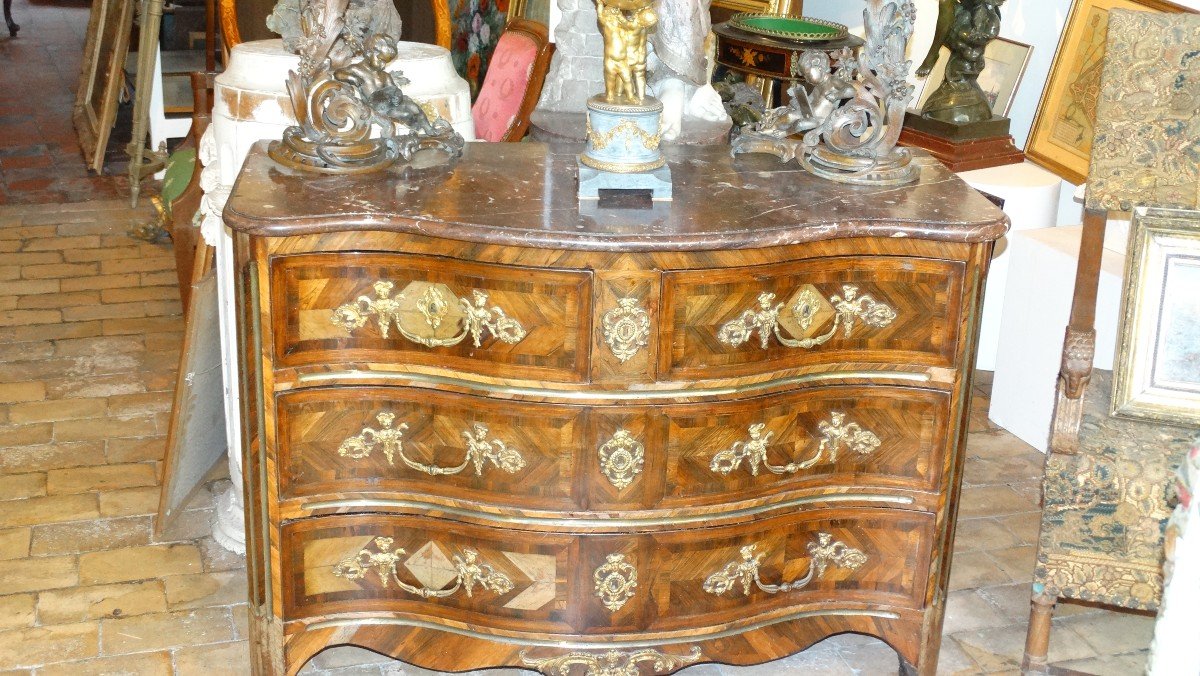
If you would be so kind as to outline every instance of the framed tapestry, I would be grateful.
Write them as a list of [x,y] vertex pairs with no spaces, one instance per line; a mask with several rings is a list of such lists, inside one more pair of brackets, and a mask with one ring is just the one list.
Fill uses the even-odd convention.
[[[1025,72],[1032,50],[1030,45],[1002,38],[997,38],[986,45],[984,57],[986,64],[978,79],[979,84],[990,102],[992,113],[997,116],[1006,117],[1010,111],[1013,99]],[[929,97],[942,83],[945,77],[945,70],[949,57],[949,50],[942,50],[938,60],[929,75],[920,82],[918,91],[914,93],[910,109],[919,112]]]
[[1099,94],[1107,34],[1108,14],[1113,9],[1175,13],[1191,11],[1165,0],[1075,0],[1067,19],[1025,148],[1026,157],[1076,185],[1083,183],[1087,174],[1094,131],[1096,101]]
[[86,165],[96,172],[102,172],[105,151],[110,133],[116,118],[120,91],[123,81],[123,69],[128,51],[134,11],[134,0],[94,0],[91,8],[84,47],[82,65],[73,112],[73,121],[80,143]]
[[1134,211],[1126,267],[1117,355],[1114,363],[1112,409],[1114,415],[1137,417],[1190,425],[1200,425],[1200,292],[1200,211],[1138,207]]

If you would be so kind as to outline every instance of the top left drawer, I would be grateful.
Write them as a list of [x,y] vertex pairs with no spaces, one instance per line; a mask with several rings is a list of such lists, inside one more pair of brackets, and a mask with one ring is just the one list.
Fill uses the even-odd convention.
[[271,300],[275,367],[356,363],[424,366],[516,380],[583,381],[587,373],[592,291],[590,272],[488,265],[438,257],[400,254],[348,253],[279,256],[271,259]]

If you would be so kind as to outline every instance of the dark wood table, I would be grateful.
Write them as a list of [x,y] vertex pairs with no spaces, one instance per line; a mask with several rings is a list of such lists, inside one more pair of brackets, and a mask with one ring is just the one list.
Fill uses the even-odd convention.
[[728,69],[745,75],[749,84],[761,81],[764,100],[768,107],[780,104],[790,83],[801,78],[798,61],[801,54],[806,50],[835,51],[846,47],[855,48],[862,44],[862,40],[855,36],[829,41],[807,41],[789,40],[752,33],[735,27],[726,22],[714,26],[713,30],[717,37],[717,63]]

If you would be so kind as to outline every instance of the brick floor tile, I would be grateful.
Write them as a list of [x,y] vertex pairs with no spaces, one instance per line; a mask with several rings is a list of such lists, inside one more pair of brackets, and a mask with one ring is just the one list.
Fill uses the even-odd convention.
[[94,249],[100,247],[100,239],[99,235],[69,236],[64,236],[59,232],[54,237],[29,239],[25,241],[21,251],[27,252],[48,251],[60,251],[68,249]]
[[39,401],[45,398],[46,392],[45,384],[42,382],[12,382],[0,385],[0,403],[9,403],[20,402]]
[[112,319],[103,321],[103,335],[117,335],[134,334],[138,335],[168,331],[177,331],[183,328],[183,317],[177,316],[173,317],[163,317]]
[[55,263],[46,265],[30,265],[21,267],[21,276],[25,279],[38,279],[61,278],[92,276],[99,274],[99,265],[95,263]]
[[175,676],[246,676],[246,666],[250,660],[248,641],[237,641],[210,645],[202,645],[185,647],[175,650]]
[[103,492],[99,494],[101,516],[107,517],[116,517],[153,514],[157,513],[160,491],[158,487],[141,487]]
[[62,495],[24,499],[18,501],[0,502],[0,527],[54,523],[94,518],[99,515],[97,496],[93,494]]
[[134,372],[97,376],[93,375],[86,378],[78,377],[46,380],[48,398],[56,399],[78,397],[105,397],[124,394],[142,393],[147,391],[144,375]]
[[158,580],[76,587],[39,593],[37,608],[39,622],[43,624],[64,624],[111,617],[125,617],[153,613],[160,613],[166,611],[166,602],[162,582]]
[[126,288],[139,285],[139,276],[135,273],[125,274],[99,275],[77,276],[61,280],[62,290],[67,291],[94,290],[120,288]]
[[0,447],[13,447],[48,443],[52,437],[52,426],[48,423],[38,423],[40,424],[16,425],[6,425],[0,426]]
[[19,326],[41,324],[50,324],[60,322],[62,317],[60,311],[56,310],[8,310],[0,312],[0,327],[9,326]]
[[0,560],[10,560],[28,557],[31,550],[31,528],[23,527],[0,530]]
[[95,336],[86,338],[59,340],[54,343],[54,354],[59,357],[76,356],[95,356],[104,354],[131,353],[139,352],[145,349],[145,343],[141,336]]
[[139,318],[147,316],[147,308],[145,303],[141,302],[133,303],[116,303],[98,304],[84,307],[64,308],[63,313],[63,321],[84,321],[96,319],[103,319]]
[[[234,639],[234,630],[228,610],[224,608],[212,608],[102,620],[104,654],[118,654],[171,648],[177,646],[180,636],[187,636],[190,644],[201,644],[225,642]],[[220,661],[208,663],[208,674],[218,673]],[[224,662],[244,670],[246,662]]]
[[246,576],[243,570],[170,576],[163,578],[168,606],[173,610],[180,609],[242,604],[246,602],[247,586]]
[[107,461],[111,463],[154,461],[162,460],[165,456],[165,438],[160,436],[146,438],[116,438],[108,440],[105,453]]
[[66,308],[98,304],[100,300],[98,292],[87,292],[43,294],[23,297],[17,299],[17,309],[41,309]]
[[84,661],[68,662],[48,665],[38,670],[38,676],[169,676],[173,673],[170,653],[165,651],[95,658]]
[[120,417],[149,414],[170,411],[173,404],[173,392],[154,392],[112,396],[107,399],[108,409],[108,415]]
[[79,338],[100,335],[102,328],[101,322],[91,322],[69,323],[54,325],[44,325],[4,328],[0,328],[0,340],[11,342],[26,342],[36,340],[54,340],[72,338]]
[[153,465],[141,463],[116,464],[88,467],[50,470],[47,476],[46,491],[51,495],[106,491],[118,489],[157,485],[157,474]]
[[33,497],[38,497],[46,495],[46,475],[41,472],[10,475],[0,475],[0,501],[17,500]]
[[96,656],[99,651],[99,624],[95,622],[30,628],[0,632],[0,670],[70,660],[75,660]]
[[7,630],[33,626],[35,622],[36,595],[31,593],[0,596],[0,630]]
[[86,553],[80,556],[79,566],[81,582],[95,584],[148,579],[174,575],[198,573],[204,570],[199,548],[189,544],[155,545]]
[[9,473],[19,473],[71,467],[97,465],[105,462],[103,441],[58,443],[5,448],[0,455],[0,474]]
[[101,440],[112,437],[129,436],[143,436],[155,433],[155,427],[153,419],[148,417],[134,417],[125,419],[109,418],[99,418],[59,421],[54,423],[54,438],[58,441],[68,441]]
[[104,414],[107,408],[107,401],[102,398],[87,398],[85,399],[72,399],[43,401],[14,404],[10,407],[10,420],[14,423],[30,423],[93,417]]
[[101,300],[105,303],[115,303],[145,301],[179,301],[179,290],[177,286],[148,286],[133,288],[107,289],[101,292]]
[[54,279],[44,279],[42,280],[20,280],[0,282],[0,296],[23,296],[39,294],[50,294],[60,292],[60,280]]
[[26,544],[26,549],[35,556],[70,554],[148,545],[152,537],[152,516],[138,516],[110,519],[99,519],[66,523],[37,525],[33,527],[31,541]]
[[[73,587],[79,582],[76,559],[71,556],[17,559],[0,562],[0,587],[8,593],[30,592]],[[4,643],[0,638],[0,647]]]

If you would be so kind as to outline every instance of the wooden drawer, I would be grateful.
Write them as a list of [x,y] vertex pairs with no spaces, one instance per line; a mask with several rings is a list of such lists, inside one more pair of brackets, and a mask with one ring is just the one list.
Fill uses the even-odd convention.
[[363,362],[432,366],[506,378],[577,382],[586,379],[591,309],[591,274],[583,271],[562,271],[479,264],[429,256],[375,253],[285,255],[271,259],[271,275],[274,339],[276,367]]
[[632,534],[548,534],[474,526],[431,518],[376,515],[312,518],[284,525],[282,535],[284,607],[285,620],[348,613],[407,613],[438,622],[466,623],[491,628],[555,634],[597,634],[636,631],[668,631],[752,624],[756,618],[777,617],[797,608],[830,609],[865,603],[906,608],[922,608],[934,532],[933,514],[879,509],[840,509],[796,513],[741,526]]
[[887,256],[841,256],[749,268],[666,272],[663,285],[663,320],[670,328],[662,333],[658,352],[660,380],[734,377],[805,366],[867,362],[952,368],[958,343],[965,268],[962,262]]
[[400,387],[316,388],[287,392],[278,397],[280,492],[282,499],[395,493],[475,510],[480,503],[499,510],[628,511],[663,508],[679,511],[735,503],[751,507],[779,501],[796,492],[868,494],[884,489],[935,492],[941,487],[944,460],[936,450],[945,445],[951,396],[940,390],[892,387],[826,386],[740,401],[654,406],[587,406],[518,402]]

